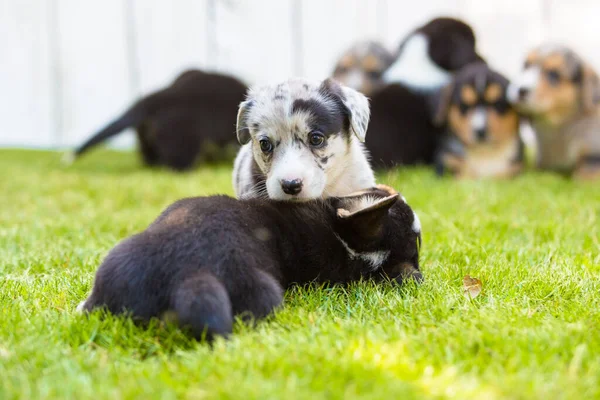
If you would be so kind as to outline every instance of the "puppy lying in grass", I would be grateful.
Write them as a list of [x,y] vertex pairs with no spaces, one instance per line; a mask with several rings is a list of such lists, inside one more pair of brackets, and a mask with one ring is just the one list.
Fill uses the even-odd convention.
[[258,319],[266,316],[282,303],[284,290],[293,284],[316,282],[346,283],[363,278],[379,280],[390,279],[400,282],[407,278],[422,280],[418,260],[421,237],[419,218],[396,192],[383,185],[348,196],[305,202],[289,202],[258,199],[238,200],[225,196],[198,197],[180,200],[170,206],[143,232],[122,241],[109,253],[98,270],[91,295],[77,309],[87,311],[102,307],[113,313],[128,313],[141,321],[173,315],[180,326],[190,329],[194,337],[211,339],[216,335],[229,335],[232,331],[233,317],[237,315]]

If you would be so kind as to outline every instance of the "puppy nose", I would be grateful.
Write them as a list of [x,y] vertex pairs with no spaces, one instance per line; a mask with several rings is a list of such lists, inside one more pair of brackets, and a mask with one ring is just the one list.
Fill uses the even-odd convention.
[[301,179],[295,179],[293,180],[281,180],[281,186],[284,193],[291,195],[296,195],[301,192],[303,184]]
[[476,132],[475,133],[477,140],[481,141],[485,140],[486,136],[486,130],[484,129],[478,129],[474,131]]
[[518,96],[519,100],[523,100],[526,98],[530,91],[528,88],[520,87],[518,90]]

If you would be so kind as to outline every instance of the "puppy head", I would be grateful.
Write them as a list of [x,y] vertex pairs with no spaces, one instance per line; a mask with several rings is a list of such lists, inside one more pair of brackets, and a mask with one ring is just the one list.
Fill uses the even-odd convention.
[[467,147],[484,143],[499,144],[517,138],[519,129],[519,120],[516,110],[511,107],[506,96],[509,81],[503,76],[489,68],[485,63],[475,63],[464,68],[457,73],[453,82],[441,91],[435,121],[439,125],[446,123],[449,131],[454,135]]
[[266,186],[269,198],[283,200],[306,200],[327,197],[324,192],[329,175],[335,175],[331,171],[343,171],[352,149],[352,141],[364,142],[369,118],[369,106],[366,97],[352,89],[340,85],[330,78],[318,84],[302,79],[293,79],[276,85],[259,87],[250,90],[247,99],[240,105],[237,121],[237,134],[239,142],[244,145],[250,143],[254,159],[260,170],[266,177]]
[[424,35],[428,41],[428,52],[431,59],[440,67],[448,71],[456,71],[470,63],[483,60],[476,50],[476,39],[472,28],[466,23],[460,20],[452,18],[443,17],[433,19],[426,24],[417,29],[415,33]]
[[366,95],[370,95],[383,85],[382,75],[392,62],[393,58],[392,54],[384,47],[380,43],[373,41],[364,41],[356,44],[349,48],[342,56],[337,63],[332,76],[339,82]]
[[508,93],[509,100],[513,103],[518,110],[533,118],[540,118],[551,124],[558,125],[565,122],[576,114],[592,112],[597,108],[600,101],[600,82],[596,73],[574,52],[570,49],[562,46],[545,45],[531,51],[527,57],[520,75],[511,83]]
[[422,280],[418,261],[421,239],[421,225],[417,216],[398,193],[388,187],[380,185],[378,187],[369,189],[344,197],[331,199],[335,210],[335,232],[347,250],[349,257],[363,261],[369,271],[382,273],[393,279],[400,280],[407,277],[411,277]]

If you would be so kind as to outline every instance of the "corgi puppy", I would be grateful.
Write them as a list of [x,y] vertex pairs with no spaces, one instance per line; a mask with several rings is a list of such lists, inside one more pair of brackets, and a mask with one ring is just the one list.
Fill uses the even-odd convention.
[[348,283],[359,279],[390,280],[401,282],[406,279],[422,280],[419,264],[421,229],[419,219],[398,193],[385,185],[344,196],[306,202],[275,201],[266,199],[237,200],[226,196],[197,197],[180,200],[167,208],[145,231],[124,240],[111,250],[98,269],[91,294],[77,309],[85,311],[103,308],[114,314],[127,313],[141,321],[168,316],[182,327],[189,328],[195,338],[226,336],[231,333],[234,315],[255,319],[264,317],[282,304],[284,290],[292,285],[314,282]]
[[440,175],[447,171],[460,178],[504,178],[513,177],[523,169],[524,146],[519,133],[519,118],[516,111],[508,102],[506,95],[509,80],[483,63],[475,63],[465,67],[457,74],[452,83],[443,89],[436,119],[437,123],[446,127],[446,133],[441,143],[436,162],[437,171]]

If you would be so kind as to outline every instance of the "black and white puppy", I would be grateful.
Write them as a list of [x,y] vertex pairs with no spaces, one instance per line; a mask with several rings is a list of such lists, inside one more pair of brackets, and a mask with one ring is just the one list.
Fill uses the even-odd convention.
[[136,129],[140,152],[144,163],[148,165],[161,165],[180,171],[192,168],[201,156],[215,157],[215,154],[205,154],[211,147],[221,151],[229,145],[237,146],[234,139],[232,123],[235,119],[237,106],[243,99],[247,88],[244,84],[232,77],[214,73],[208,73],[198,70],[188,70],[183,73],[168,87],[144,97],[137,102],[121,116],[90,138],[64,160],[70,163],[97,145],[131,127]]
[[464,66],[476,61],[482,60],[476,50],[475,34],[470,26],[459,20],[451,18],[436,18],[412,32],[400,45],[395,62],[389,67],[382,78],[388,85],[372,96],[371,107],[371,120],[366,143],[372,157],[373,165],[379,167],[391,167],[396,165],[427,164],[433,163],[438,141],[443,132],[443,128],[436,126],[433,121],[439,90],[451,81],[454,73]]
[[375,185],[375,179],[363,145],[369,120],[369,105],[366,97],[353,89],[343,86],[331,79],[316,83],[303,79],[292,79],[279,84],[257,87],[249,90],[247,98],[239,107],[237,122],[237,135],[239,142],[243,145],[235,161],[233,176],[233,183],[237,198],[262,197],[281,200],[304,200],[344,195]]
[[416,215],[398,194],[388,187],[381,186],[346,197],[302,202],[273,201],[265,199],[238,200],[225,196],[200,197],[180,200],[170,206],[143,232],[122,241],[107,255],[98,270],[91,295],[77,309],[87,311],[102,307],[115,314],[128,313],[142,321],[167,316],[183,327],[187,327],[196,338],[228,335],[232,330],[233,317],[237,315],[255,318],[265,317],[283,302],[283,290],[294,284],[317,282],[348,283],[362,278],[379,280],[392,279],[400,283],[407,278],[423,280],[419,268],[420,224]]

